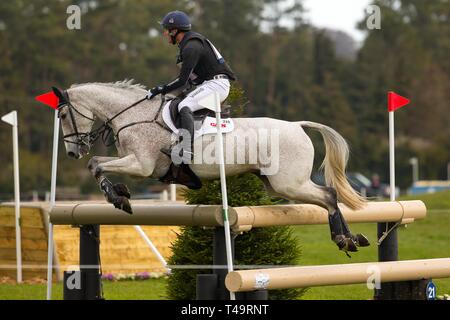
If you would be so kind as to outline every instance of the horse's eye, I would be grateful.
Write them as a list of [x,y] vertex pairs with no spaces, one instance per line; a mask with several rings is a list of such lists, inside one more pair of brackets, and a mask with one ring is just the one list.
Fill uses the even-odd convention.
[[66,114],[62,114],[61,117],[62,121],[63,120],[65,119],[67,115]]

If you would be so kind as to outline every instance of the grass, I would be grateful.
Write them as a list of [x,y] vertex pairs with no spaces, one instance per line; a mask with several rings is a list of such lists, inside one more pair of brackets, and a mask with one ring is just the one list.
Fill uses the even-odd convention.
[[[423,200],[429,210],[427,218],[421,221],[417,221],[406,227],[400,227],[398,231],[399,245],[399,260],[450,257],[450,191],[438,193],[412,197],[405,197],[401,200],[416,199]],[[350,226],[353,232],[360,232],[368,236],[372,243],[371,247],[363,248],[358,252],[353,254],[351,260],[341,252],[337,248],[329,239],[329,230],[327,225],[313,226],[298,226],[294,227],[295,234],[302,245],[303,254],[299,264],[304,265],[339,264],[377,261],[376,230],[376,224],[354,224]],[[166,279],[153,279],[145,281],[137,281],[103,282],[105,299],[111,300],[124,299],[140,300],[165,299]],[[330,286],[310,288],[302,299],[361,300],[372,299],[374,292],[363,285]],[[0,284],[0,300],[14,299],[19,300],[36,300],[45,299],[46,293],[46,284],[26,284],[20,285]],[[436,279],[432,281],[437,285],[437,294],[450,293],[450,279]],[[53,299],[62,299],[62,284],[55,284],[53,288]]]
[[406,196],[402,197],[401,200],[416,200],[418,199],[423,201],[426,205],[428,210],[446,210],[446,209],[450,210],[450,191],[443,191],[441,192],[433,193],[420,195]]
[[[152,280],[140,281],[120,281],[116,282],[108,281],[103,281],[103,289],[105,299],[110,300],[164,300],[166,283],[166,279],[150,279]],[[24,284],[20,285],[12,284],[2,284],[0,287],[0,300],[46,300],[46,284]],[[53,285],[53,289],[52,298],[55,300],[61,300],[63,296],[63,290],[61,282]]]
[[[398,231],[399,247],[399,260],[421,259],[450,257],[450,191],[416,196],[403,197],[399,200],[423,200],[428,210],[427,218],[409,225],[400,227]],[[354,224],[350,226],[353,232],[364,233],[373,242],[369,248],[362,248],[349,259],[345,254],[336,251],[336,246],[327,239],[329,231],[328,226],[298,226],[293,228],[303,247],[303,254],[299,264],[303,265],[338,264],[378,261],[377,255],[376,236],[377,228],[375,224]],[[302,299],[357,299],[361,300],[373,298],[373,291],[368,289],[364,283],[357,285],[331,286],[310,288]],[[437,295],[450,294],[450,279],[437,279],[432,281],[437,285]]]
[[[450,210],[439,212],[429,212],[426,219],[398,229],[399,249],[399,259],[404,260],[450,257]],[[328,226],[303,226],[295,227],[295,232],[303,247],[303,253],[300,264],[305,265],[339,264],[377,261],[377,247],[375,242],[376,236],[376,224],[355,224],[350,226],[354,232],[360,232],[368,236],[372,243],[370,247],[361,248],[359,252],[352,254],[351,260],[341,252],[337,251],[336,246],[330,241],[323,241],[323,239],[328,240]],[[330,287],[318,287],[310,288],[303,298],[308,299],[372,299],[373,291],[368,289],[365,284],[360,285],[350,285]],[[437,279],[432,281],[437,285],[438,295],[450,292],[450,279]]]

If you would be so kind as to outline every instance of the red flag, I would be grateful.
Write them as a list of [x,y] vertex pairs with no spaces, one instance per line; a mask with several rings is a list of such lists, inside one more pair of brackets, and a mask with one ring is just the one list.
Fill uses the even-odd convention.
[[410,100],[395,93],[391,91],[389,92],[388,93],[388,111],[391,112],[396,110],[410,103]]
[[57,109],[59,103],[59,99],[53,92],[49,92],[35,97],[36,100],[45,104],[53,108],[53,109]]

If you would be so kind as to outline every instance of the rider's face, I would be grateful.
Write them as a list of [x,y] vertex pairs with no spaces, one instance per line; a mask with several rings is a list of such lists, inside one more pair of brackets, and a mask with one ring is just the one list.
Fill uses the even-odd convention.
[[166,39],[168,43],[172,44],[171,36],[169,31],[168,29],[164,29],[163,34],[163,35]]

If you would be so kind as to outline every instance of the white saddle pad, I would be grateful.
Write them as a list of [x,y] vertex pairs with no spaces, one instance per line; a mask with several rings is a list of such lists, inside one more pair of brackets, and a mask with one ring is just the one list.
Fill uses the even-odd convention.
[[[217,129],[216,118],[207,116],[204,120],[201,127],[195,131],[194,135],[194,139],[203,135],[208,134],[213,134],[217,133]],[[168,127],[176,134],[178,134],[178,130],[174,124],[171,117],[170,112],[170,100],[163,108],[162,114],[163,120]],[[224,133],[230,132],[234,130],[234,123],[231,117],[225,119],[221,119],[222,131]]]

